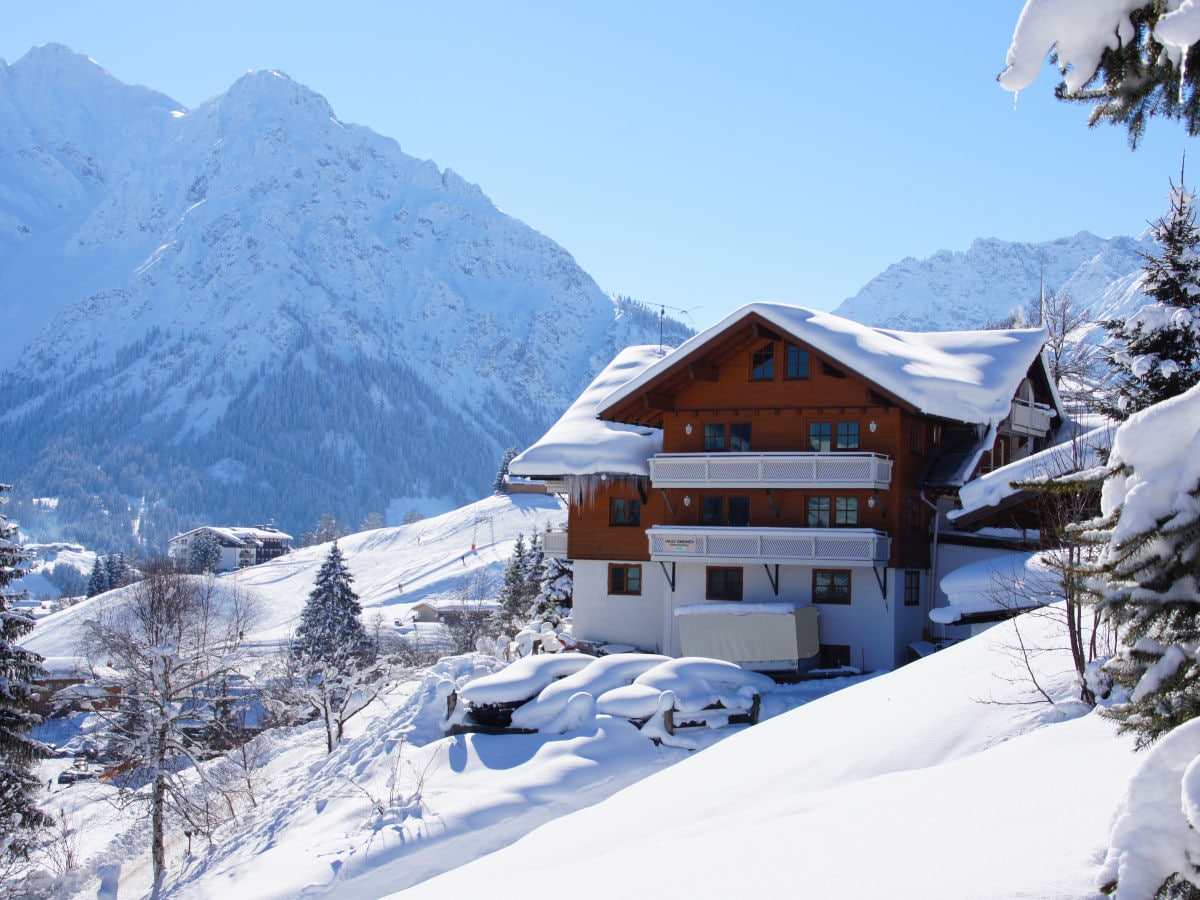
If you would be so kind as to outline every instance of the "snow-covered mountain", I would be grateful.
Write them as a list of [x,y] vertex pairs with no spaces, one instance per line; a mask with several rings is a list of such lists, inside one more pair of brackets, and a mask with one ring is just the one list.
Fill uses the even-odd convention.
[[1122,312],[1138,301],[1137,284],[1144,253],[1155,253],[1155,243],[1148,237],[1103,239],[1084,231],[1074,236],[1041,243],[1023,243],[989,239],[976,239],[966,252],[940,251],[925,259],[907,258],[890,266],[835,310],[838,314],[871,325],[917,331],[967,329],[1005,320],[1019,309],[1025,309],[1038,298],[1042,282],[1047,290],[1069,293],[1081,309],[1090,308],[1093,319],[1105,319]]
[[[74,535],[101,546],[113,520],[135,521],[152,544],[203,519],[248,522],[274,517],[285,529],[304,530],[324,511],[355,524],[372,509],[400,515],[430,497],[452,506],[486,493],[504,447],[533,441],[621,346],[658,340],[658,315],[606,296],[561,246],[499,210],[476,184],[402,152],[395,140],[338,120],[324,98],[276,71],[256,71],[193,111],[150,89],[122,84],[88,58],[49,44],[0,69],[0,374],[0,422],[6,433],[4,478],[26,496],[59,496],[55,516],[78,526]],[[28,505],[18,511],[25,529],[43,539],[57,537],[46,515]],[[668,340],[678,340],[683,330],[668,323]]]

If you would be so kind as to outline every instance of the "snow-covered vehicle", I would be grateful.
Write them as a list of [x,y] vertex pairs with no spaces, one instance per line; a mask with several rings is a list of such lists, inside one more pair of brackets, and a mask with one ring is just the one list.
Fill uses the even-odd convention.
[[651,736],[690,726],[719,727],[730,724],[756,724],[762,695],[774,689],[776,683],[769,677],[721,660],[693,657],[677,659],[654,654],[632,653],[596,658],[574,653],[526,657],[494,674],[469,683],[450,696],[444,728],[451,733],[466,731],[561,733],[579,728],[598,714],[624,718],[641,727],[652,720]]
[[513,711],[536,697],[552,683],[575,673],[592,663],[594,658],[580,653],[568,652],[555,654],[540,654],[521,658],[499,671],[468,683],[451,694],[448,700],[447,717],[442,726],[450,733],[466,731],[500,731],[517,730],[511,727]]
[[676,728],[699,725],[714,727],[730,724],[753,724],[757,722],[762,693],[773,691],[776,683],[768,676],[742,668],[732,662],[698,657],[683,657],[666,661],[641,674],[630,684],[610,689],[596,698],[596,713],[617,716],[643,723],[662,713],[664,730],[672,734]]

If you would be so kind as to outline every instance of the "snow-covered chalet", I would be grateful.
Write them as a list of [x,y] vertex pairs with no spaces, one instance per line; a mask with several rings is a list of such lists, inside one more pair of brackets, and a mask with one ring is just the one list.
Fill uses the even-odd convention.
[[547,534],[546,551],[574,560],[574,630],[577,641],[726,659],[766,672],[852,666],[866,670],[896,667],[911,658],[911,646],[928,636],[939,512],[954,506],[958,488],[975,476],[1040,450],[1063,413],[1042,353],[1045,334],[1040,328],[918,334],[870,327],[830,314],[782,304],[754,303],[743,307],[674,350],[638,346],[623,350],[540,440],[510,462],[514,476],[540,479],[569,499],[567,535]]

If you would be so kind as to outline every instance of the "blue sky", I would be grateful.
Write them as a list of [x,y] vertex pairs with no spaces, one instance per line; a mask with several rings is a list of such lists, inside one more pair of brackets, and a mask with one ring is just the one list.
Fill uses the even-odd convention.
[[497,205],[563,245],[606,291],[690,311],[695,326],[704,327],[743,303],[763,298],[830,310],[894,261],[965,248],[977,237],[1040,241],[1088,230],[1103,236],[1139,233],[1166,208],[1166,192],[1189,142],[1177,124],[1154,121],[1140,150],[1131,154],[1122,130],[1086,127],[1087,109],[1054,101],[1050,69],[1017,102],[995,83],[1023,0],[930,0],[917,4],[864,0],[844,8],[806,2],[472,2],[325,2],[250,0],[179,4],[62,0],[3,4],[0,56],[12,64],[34,45],[54,41],[90,56],[121,80],[153,87],[191,108],[229,87],[245,70],[276,68],[328,98],[338,116],[396,139],[404,150],[476,181]]

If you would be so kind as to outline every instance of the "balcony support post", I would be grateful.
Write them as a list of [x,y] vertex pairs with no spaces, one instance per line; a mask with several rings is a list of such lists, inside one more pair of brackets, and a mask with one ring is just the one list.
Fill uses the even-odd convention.
[[768,564],[763,563],[775,596],[779,597],[779,586],[780,582],[779,569],[779,564],[774,565],[774,571],[772,574],[772,567]]
[[666,561],[660,561],[660,566],[667,580],[672,592],[675,591],[676,568],[676,564],[673,560],[670,564],[670,569],[668,570]]

